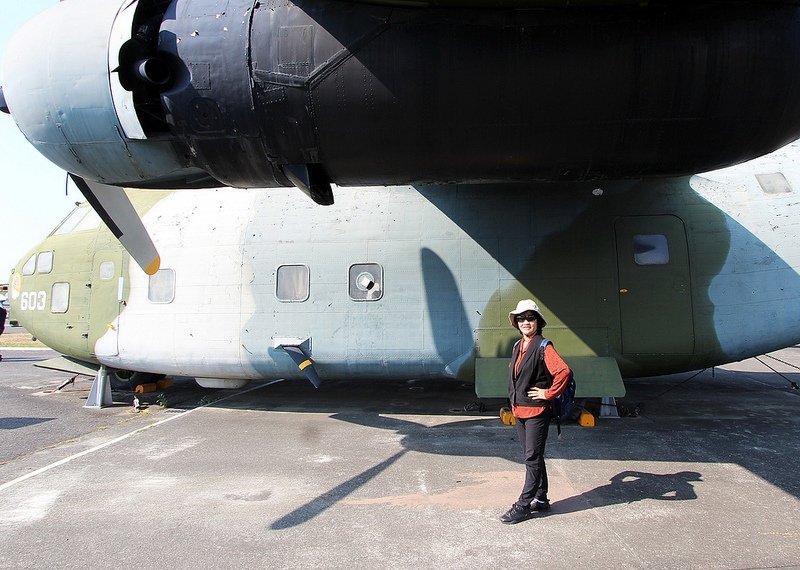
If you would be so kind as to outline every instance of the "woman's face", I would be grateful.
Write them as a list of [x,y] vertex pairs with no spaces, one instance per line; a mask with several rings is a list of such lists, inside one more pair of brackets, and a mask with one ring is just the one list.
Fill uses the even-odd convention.
[[532,336],[536,334],[538,327],[538,322],[535,313],[531,312],[526,312],[516,316],[516,322],[521,333],[525,336]]

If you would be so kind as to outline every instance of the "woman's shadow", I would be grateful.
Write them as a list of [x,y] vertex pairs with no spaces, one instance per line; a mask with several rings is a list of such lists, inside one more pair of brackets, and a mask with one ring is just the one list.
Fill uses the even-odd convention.
[[634,471],[624,471],[611,478],[610,483],[585,492],[553,503],[551,512],[561,514],[574,512],[616,504],[629,503],[646,499],[673,501],[684,500],[693,500],[697,498],[692,481],[702,481],[700,472],[684,471],[672,474],[657,474]]

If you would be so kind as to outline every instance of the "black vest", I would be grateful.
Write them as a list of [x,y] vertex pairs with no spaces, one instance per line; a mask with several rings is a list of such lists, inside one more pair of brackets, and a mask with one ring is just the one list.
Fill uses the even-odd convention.
[[520,365],[518,374],[515,373],[516,363],[520,348],[521,340],[516,343],[513,347],[509,372],[509,400],[512,405],[523,406],[548,406],[549,402],[543,399],[534,400],[527,396],[527,392],[533,387],[547,389],[552,386],[553,379],[544,362],[543,357],[542,336],[538,334],[533,337]]

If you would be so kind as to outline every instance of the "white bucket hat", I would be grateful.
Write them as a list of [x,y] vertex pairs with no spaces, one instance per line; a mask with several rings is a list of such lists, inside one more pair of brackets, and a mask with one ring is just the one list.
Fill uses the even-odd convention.
[[537,304],[532,299],[525,299],[520,301],[519,301],[515,309],[509,313],[508,317],[511,325],[515,328],[519,328],[516,322],[515,317],[520,314],[527,312],[535,312],[540,322],[540,329],[546,325],[546,322]]

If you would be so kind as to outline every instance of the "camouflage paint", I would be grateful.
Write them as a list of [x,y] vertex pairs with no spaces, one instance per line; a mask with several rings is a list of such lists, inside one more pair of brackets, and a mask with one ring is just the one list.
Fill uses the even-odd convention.
[[[50,237],[33,251],[55,250],[57,265],[51,274],[22,278],[22,289],[47,289],[54,280],[69,277],[75,297],[66,315],[19,314],[21,322],[45,342],[67,354],[91,360],[93,356],[111,367],[212,378],[242,379],[302,376],[288,355],[274,345],[283,338],[305,341],[322,378],[449,377],[473,379],[475,357],[506,359],[518,334],[506,317],[521,297],[535,298],[548,319],[547,334],[565,357],[613,357],[624,376],[673,372],[728,362],[800,342],[800,287],[796,191],[768,195],[754,182],[756,173],[783,171],[791,187],[800,189],[800,174],[783,158],[776,163],[759,162],[701,176],[598,184],[483,185],[438,187],[340,188],[335,206],[321,209],[293,190],[208,190],[167,193],[131,193],[168,269],[176,271],[177,287],[174,302],[159,305],[147,301],[148,277],[128,263],[122,310],[113,290],[107,290],[105,304],[83,292],[98,252],[114,252],[113,240],[105,230]],[[648,221],[675,220],[684,229],[689,278],[677,286],[684,328],[687,316],[693,340],[676,349],[684,336],[668,337],[676,303],[669,288],[638,305],[635,325],[626,321],[620,296],[647,286],[647,282],[620,281],[621,224],[635,218],[645,232]],[[384,273],[383,298],[372,303],[348,298],[348,268],[352,263],[380,263]],[[275,275],[279,264],[306,264],[311,271],[309,300],[296,303],[279,302],[275,296]],[[623,340],[628,325],[654,350],[626,352]],[[779,156],[793,156],[795,146]],[[86,345],[99,336],[94,348]]]

